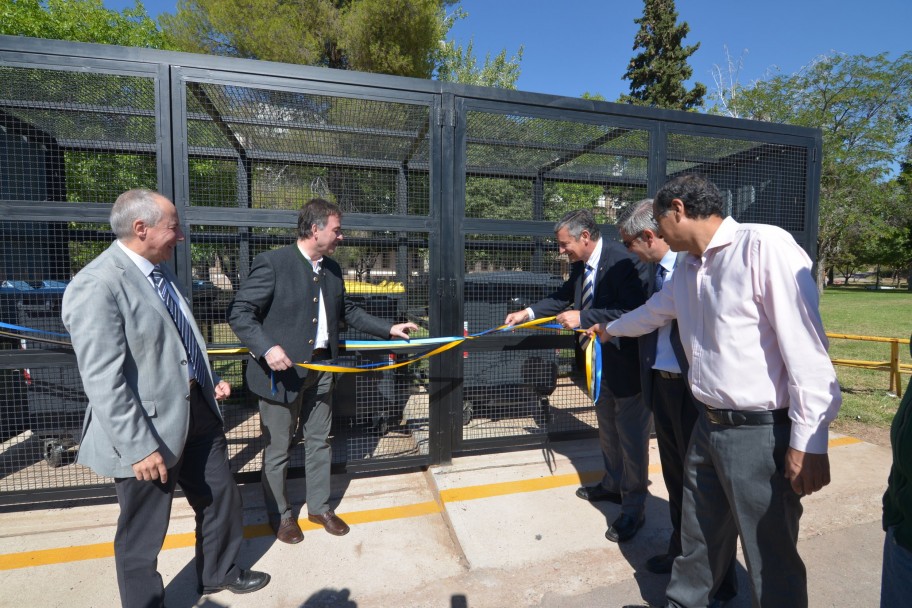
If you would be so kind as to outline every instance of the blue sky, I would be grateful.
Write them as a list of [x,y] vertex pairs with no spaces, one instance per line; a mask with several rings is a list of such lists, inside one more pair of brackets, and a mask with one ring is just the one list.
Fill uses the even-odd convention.
[[[678,21],[687,21],[691,30],[684,44],[702,44],[690,60],[695,79],[714,91],[713,65],[725,66],[725,46],[734,60],[744,59],[739,81],[743,84],[762,79],[777,69],[789,75],[822,54],[833,52],[874,55],[886,51],[893,60],[912,48],[912,0],[765,0],[759,3],[742,0],[677,0]],[[463,45],[473,38],[475,54],[483,58],[489,51],[493,56],[505,47],[511,55],[522,45],[524,53],[518,86],[520,90],[578,97],[585,92],[602,94],[609,101],[628,91],[628,82],[621,79],[632,53],[633,38],[638,27],[633,20],[642,15],[643,0],[463,0],[461,6],[470,16],[456,24],[449,35]],[[176,0],[148,0],[143,4],[153,18],[162,12],[176,12]],[[118,10],[133,5],[133,0],[103,0],[106,7]]]

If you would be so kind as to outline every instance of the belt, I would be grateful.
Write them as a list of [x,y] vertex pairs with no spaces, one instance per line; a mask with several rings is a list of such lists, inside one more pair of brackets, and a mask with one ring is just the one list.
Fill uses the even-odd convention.
[[784,424],[789,421],[788,408],[766,411],[746,411],[715,409],[704,406],[704,411],[707,418],[711,423],[725,426],[737,426],[746,425],[751,426]]
[[680,373],[670,372],[665,370],[653,369],[661,378],[666,379],[682,379],[683,375]]
[[318,348],[313,350],[311,356],[311,361],[326,360],[331,358],[331,352],[329,348]]

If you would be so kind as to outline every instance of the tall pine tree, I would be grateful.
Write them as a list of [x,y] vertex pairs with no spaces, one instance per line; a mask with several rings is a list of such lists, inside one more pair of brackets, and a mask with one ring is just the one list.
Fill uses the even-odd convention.
[[700,107],[707,88],[702,84],[697,82],[689,92],[683,83],[692,76],[693,71],[686,61],[699,47],[699,43],[685,47],[681,43],[690,30],[686,22],[677,25],[677,14],[673,0],[644,0],[644,15],[634,21],[641,26],[635,37],[633,50],[643,49],[633,57],[623,78],[630,81],[630,94],[622,96],[620,101],[633,104],[683,110]]

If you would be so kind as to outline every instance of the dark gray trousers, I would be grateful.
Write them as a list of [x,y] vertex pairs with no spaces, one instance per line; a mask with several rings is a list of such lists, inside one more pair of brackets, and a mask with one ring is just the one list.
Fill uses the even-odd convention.
[[790,440],[790,423],[749,426],[724,426],[711,423],[701,414],[694,429],[685,467],[682,522],[682,555],[676,559],[666,594],[669,606],[693,608],[706,605],[721,584],[740,536],[751,583],[752,606],[765,608],[804,608],[808,605],[806,569],[797,551],[799,520],[802,513],[800,498],[783,475],[785,456]]
[[648,481],[648,447],[651,412],[643,405],[640,393],[630,397],[615,397],[603,382],[598,400],[595,405],[601,449],[606,472],[600,484],[604,489],[622,494],[622,512],[637,518],[644,512]]
[[189,434],[180,461],[169,471],[167,483],[141,481],[134,478],[119,478],[114,481],[120,509],[114,544],[116,569],[122,605],[127,608],[148,608],[164,606],[164,589],[162,579],[157,570],[157,559],[167,532],[175,486],[179,484],[196,515],[196,568],[198,584],[202,586],[221,586],[235,581],[241,572],[235,563],[243,541],[241,497],[229,467],[227,444],[222,425],[196,387],[191,392],[191,416]]
[[305,447],[306,502],[308,514],[323,514],[329,509],[331,461],[331,447],[328,439],[332,421],[332,392],[335,376],[329,372],[321,372],[310,370],[298,398],[289,404],[282,404],[263,399],[259,400],[261,428],[266,444],[264,452],[261,476],[267,514],[272,520],[292,516],[292,509],[287,494],[286,482],[291,450],[299,440],[304,440]]
[[[656,435],[663,476],[667,490],[672,531],[667,552],[671,556],[681,555],[681,524],[683,505],[684,479],[684,467],[687,452],[694,427],[703,408],[702,404],[695,403],[684,378],[664,378],[654,370],[652,377],[652,404]],[[721,600],[731,599],[737,595],[736,553],[732,551],[727,572],[714,597]]]

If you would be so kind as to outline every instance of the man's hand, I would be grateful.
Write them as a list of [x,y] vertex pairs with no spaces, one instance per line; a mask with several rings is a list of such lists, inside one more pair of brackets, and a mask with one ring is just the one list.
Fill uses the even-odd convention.
[[567,329],[577,329],[580,325],[580,311],[576,310],[567,310],[557,315],[555,320],[563,327]]
[[519,311],[508,314],[504,321],[504,325],[512,327],[512,326],[523,323],[528,319],[528,315],[526,310]]
[[229,383],[223,380],[215,386],[215,396],[216,400],[222,400],[226,399],[230,397],[231,391],[231,387]]
[[281,371],[289,369],[293,366],[293,362],[288,358],[283,348],[279,345],[274,345],[267,353],[264,358],[269,368],[275,371]]
[[390,331],[390,337],[398,337],[406,340],[410,340],[409,332],[413,330],[417,330],[420,328],[415,324],[410,322],[393,325]]
[[794,491],[800,495],[809,495],[830,483],[830,471],[828,453],[821,454],[807,453],[789,447],[786,454],[784,475],[789,480]]
[[598,336],[599,341],[603,343],[608,341],[612,336],[606,331],[606,324],[602,323],[597,323],[586,330],[586,334],[591,340],[596,336]]
[[136,479],[143,481],[149,481],[160,480],[162,484],[167,482],[168,472],[161,455],[157,450],[142,460],[132,465]]

